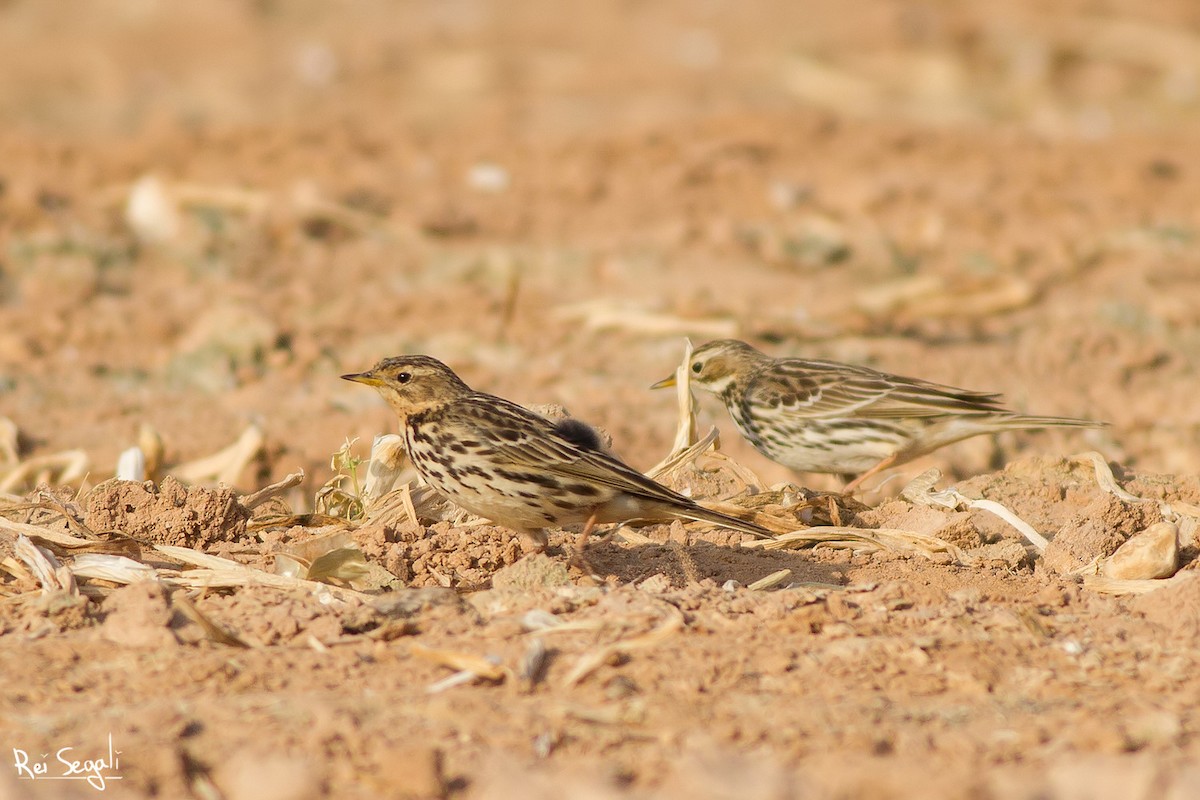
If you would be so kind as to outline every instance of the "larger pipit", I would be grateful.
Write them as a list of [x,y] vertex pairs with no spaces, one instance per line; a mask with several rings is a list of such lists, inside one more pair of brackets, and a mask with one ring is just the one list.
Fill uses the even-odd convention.
[[[838,362],[792,358],[772,358],[740,340],[716,340],[693,351],[688,368],[691,383],[720,397],[742,435],[765,456],[797,471],[857,476],[845,486],[848,493],[874,474],[969,437],[1019,429],[1102,427],[1105,423],[1082,419],[1018,414],[1003,407],[1000,395],[961,389]],[[652,388],[673,386],[674,376],[656,383]]]
[[544,528],[578,523],[593,524],[638,519],[656,520],[683,519],[698,520],[763,537],[772,533],[756,525],[706,508],[652,480],[597,447],[595,439],[496,396],[474,391],[443,363],[426,355],[410,355],[384,359],[369,371],[341,377],[375,387],[399,417],[411,461],[425,481],[456,504],[476,514],[523,533],[544,546]]

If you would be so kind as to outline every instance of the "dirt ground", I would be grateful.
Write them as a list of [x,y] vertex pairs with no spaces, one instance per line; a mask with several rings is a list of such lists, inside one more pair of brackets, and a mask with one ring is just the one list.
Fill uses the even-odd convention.
[[[1200,798],[1200,199],[1200,9],[1185,0],[1017,2],[682,2],[205,2],[14,0],[0,5],[0,647],[0,798],[377,798]],[[622,458],[646,470],[672,450],[676,398],[646,388],[676,367],[685,342],[738,336],[772,353],[832,358],[1004,395],[1019,410],[1108,420],[1110,428],[979,437],[904,466],[853,501],[833,499],[837,478],[793,474],[752,451],[711,397],[701,398],[700,429],[721,428],[720,448],[669,478],[701,498],[764,503],[795,523],[860,529],[819,547],[771,549],[698,524],[647,527],[594,541],[581,570],[571,532],[553,532],[547,553],[526,557],[515,534],[415,497],[416,523],[393,494],[359,518],[353,480],[318,508],[317,492],[351,463],[330,461],[348,439],[358,460],[396,420],[372,391],[337,379],[387,356],[420,351],[442,358],[472,385],[526,404],[558,404],[607,431]],[[349,560],[329,567],[336,586],[275,574],[329,550]],[[905,486],[934,466],[962,496],[948,508]],[[110,482],[122,451],[140,445],[152,484]],[[126,556],[138,580],[87,570],[96,553]],[[1050,541],[1039,548],[978,500],[995,501]],[[259,504],[251,494],[302,469],[304,480]],[[1160,574],[1120,546],[1139,533]],[[106,759],[65,780],[65,760]],[[39,577],[48,552],[61,567]]]

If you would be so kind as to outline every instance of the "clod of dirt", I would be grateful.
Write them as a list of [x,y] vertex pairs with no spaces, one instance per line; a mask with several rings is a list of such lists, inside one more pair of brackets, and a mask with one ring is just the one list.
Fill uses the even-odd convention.
[[1178,527],[1171,522],[1159,522],[1136,534],[1119,547],[1104,565],[1102,572],[1108,577],[1127,580],[1156,579],[1171,577],[1178,568]]
[[374,597],[369,604],[339,614],[343,632],[350,635],[369,632],[377,639],[387,641],[403,636],[412,635],[424,630],[455,631],[471,628],[479,622],[477,611],[452,589],[432,588],[411,589],[405,588]]
[[[420,526],[399,526],[393,534],[398,541],[386,552],[385,568],[405,580],[411,587],[435,586],[463,588],[486,586],[495,571],[520,559],[522,552],[518,536],[508,529],[487,525],[469,528],[457,528],[446,522],[440,522],[426,529]],[[356,538],[368,558],[372,555],[369,545]]]
[[1001,567],[1010,570],[1019,569],[1029,563],[1029,555],[1024,546],[1018,541],[1006,539],[969,550],[968,555],[972,557],[977,564]]
[[116,590],[104,600],[102,607],[104,619],[101,629],[102,637],[115,643],[132,647],[161,648],[176,646],[178,641],[169,627],[173,614],[164,588],[158,582],[143,582],[129,585]]
[[561,563],[542,553],[536,553],[527,556],[513,564],[499,570],[493,575],[492,584],[495,589],[530,589],[544,587],[566,586],[570,581],[567,568]]
[[1128,536],[1162,519],[1159,512],[1149,504],[1126,504],[1111,495],[1104,495],[1097,498],[1074,514],[1056,532],[1043,554],[1041,563],[1048,569],[1059,574],[1070,574],[1092,563],[1095,559],[1110,556]]
[[868,528],[888,528],[911,531],[934,536],[964,549],[979,547],[983,541],[968,512],[953,512],[929,506],[917,506],[902,500],[895,500],[860,513],[857,521]]
[[392,618],[409,618],[436,608],[448,608],[457,613],[464,613],[469,607],[458,593],[448,589],[436,588],[423,588],[421,589],[406,589],[388,593],[377,598],[372,602],[371,607],[380,614]]
[[244,535],[250,512],[238,502],[234,491],[226,487],[211,489],[199,487],[185,487],[172,477],[167,477],[157,489],[153,484],[113,480],[97,486],[86,499],[85,522],[93,531],[118,530],[136,539],[156,543],[202,549],[216,542],[237,540]]

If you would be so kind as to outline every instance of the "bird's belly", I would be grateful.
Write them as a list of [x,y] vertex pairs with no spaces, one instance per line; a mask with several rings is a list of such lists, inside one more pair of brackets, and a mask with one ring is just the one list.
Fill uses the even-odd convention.
[[773,432],[762,432],[751,441],[763,454],[775,461],[797,471],[806,472],[851,474],[866,471],[885,458],[903,450],[912,440],[910,433],[900,426],[887,424],[868,425],[845,423],[813,423],[793,429]]
[[418,443],[410,452],[414,465],[428,484],[457,505],[475,514],[507,527],[528,530],[586,522],[596,508],[611,498],[606,495],[582,496],[574,490],[574,484],[543,472],[522,469],[508,465],[496,465],[477,459],[468,460],[452,458],[437,450]]
[[505,494],[498,491],[479,492],[473,486],[444,481],[436,483],[430,481],[431,485],[454,503],[472,513],[503,526],[519,530],[532,530],[566,524],[576,520],[564,520],[560,516],[546,510],[541,504],[529,499]]

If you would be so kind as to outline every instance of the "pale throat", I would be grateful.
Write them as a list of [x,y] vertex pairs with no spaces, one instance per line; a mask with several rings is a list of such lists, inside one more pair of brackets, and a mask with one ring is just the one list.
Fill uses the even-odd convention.
[[703,384],[696,383],[707,391],[723,396],[727,394],[733,387],[735,382],[735,376],[731,373],[708,381]]

